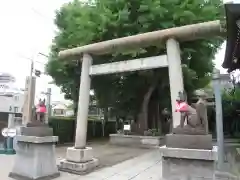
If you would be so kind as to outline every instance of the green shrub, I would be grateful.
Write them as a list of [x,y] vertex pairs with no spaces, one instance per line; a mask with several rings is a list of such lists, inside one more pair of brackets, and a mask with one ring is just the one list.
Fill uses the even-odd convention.
[[[53,131],[54,135],[59,137],[59,142],[57,143],[63,143],[74,142],[75,136],[75,132],[76,126],[75,117],[50,117],[49,120],[49,126],[53,128]],[[96,118],[89,118],[88,123],[87,137],[88,141],[90,139],[99,138],[103,137],[103,131],[102,122],[99,120],[94,119]],[[116,133],[115,124],[117,122],[113,121],[109,121],[105,123],[104,134],[105,138],[109,136],[109,134]]]
[[224,91],[222,95],[222,99],[223,115],[223,121],[224,133],[231,136],[229,137],[238,138],[239,138],[240,132],[240,121],[239,117],[240,101],[240,88],[238,87],[236,87],[236,88],[229,91]]

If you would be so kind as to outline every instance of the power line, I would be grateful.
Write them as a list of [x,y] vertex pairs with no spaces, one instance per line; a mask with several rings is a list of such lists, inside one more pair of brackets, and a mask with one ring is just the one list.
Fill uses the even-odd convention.
[[49,56],[43,53],[39,52],[39,54],[46,57],[47,58],[49,58]]
[[49,18],[41,13],[39,11],[32,7],[31,10],[36,14],[46,20],[47,20],[48,23],[47,23],[50,27],[50,25],[54,27],[54,29],[52,30],[57,31],[57,28],[52,19],[51,22],[49,20],[52,18]]
[[[35,63],[39,63],[44,65],[48,64],[40,61],[34,60],[34,59],[32,56],[31,58],[23,55],[19,53],[16,53],[17,56],[24,59],[35,62]],[[39,54],[48,58],[48,56],[42,53],[37,53]]]
[[49,19],[47,17],[34,8],[32,6],[31,10],[38,15],[46,19]]

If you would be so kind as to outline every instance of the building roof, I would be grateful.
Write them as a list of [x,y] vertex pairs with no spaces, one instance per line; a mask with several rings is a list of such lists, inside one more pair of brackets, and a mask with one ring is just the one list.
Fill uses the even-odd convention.
[[4,72],[0,72],[0,82],[7,83],[11,82],[15,82],[16,81],[15,77],[8,73]]
[[240,4],[225,4],[226,19],[227,33],[227,42],[225,54],[225,58],[222,67],[228,69],[228,73],[232,71],[240,68],[240,23]]
[[52,109],[61,109],[66,110],[67,108],[67,106],[62,104],[58,104],[54,106],[53,105]]

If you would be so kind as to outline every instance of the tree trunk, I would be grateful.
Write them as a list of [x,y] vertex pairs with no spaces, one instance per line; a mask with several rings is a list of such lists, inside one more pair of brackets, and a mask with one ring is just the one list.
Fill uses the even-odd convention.
[[148,104],[148,114],[147,125],[148,129],[154,129],[155,127],[155,113],[154,104],[155,104],[153,99],[151,97]]
[[156,99],[157,97],[152,94],[152,96],[149,103],[149,107],[148,110],[149,110],[148,114],[149,114],[148,116],[149,128],[154,129],[156,129],[157,131],[158,127],[158,112],[157,105],[158,103]]
[[74,133],[73,137],[73,141],[75,141],[76,132],[77,122],[77,118],[78,106],[78,102],[76,101],[73,102],[74,108],[74,114],[75,122],[72,130]]
[[104,110],[104,121],[107,122],[108,120],[109,111],[108,113],[108,107],[105,107]]
[[160,106],[158,101],[156,104],[156,116],[157,116],[156,120],[157,128],[160,134],[162,134],[162,123],[160,114],[161,110],[160,112]]
[[151,96],[157,85],[157,81],[155,82],[150,86],[148,90],[144,96],[143,101],[141,107],[140,113],[138,115],[138,120],[137,122],[138,126],[138,133],[143,134],[144,132],[144,131],[148,130],[148,106]]
[[121,117],[120,116],[116,116],[116,132],[120,130],[123,130],[123,123],[121,121]]
[[73,104],[74,102],[74,116],[77,117],[78,106],[78,102],[74,101]]
[[109,115],[108,111],[108,107],[105,107],[104,110],[104,117],[102,121],[102,133],[104,138],[105,136],[105,127],[107,121],[108,123],[108,113]]

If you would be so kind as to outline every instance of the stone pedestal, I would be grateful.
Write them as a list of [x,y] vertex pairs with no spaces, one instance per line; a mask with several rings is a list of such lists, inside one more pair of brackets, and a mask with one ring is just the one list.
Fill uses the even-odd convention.
[[176,134],[167,134],[165,138],[166,144],[167,147],[176,148],[181,148],[198,149],[205,149],[212,150],[213,146],[212,145],[212,135],[208,134],[209,135],[194,135]]
[[[20,130],[21,135],[16,136],[17,143],[16,156],[14,165],[12,170],[9,175],[9,177],[20,180],[49,180],[61,176],[57,169],[55,153],[55,144],[58,140],[58,137],[49,135],[53,132],[50,128],[44,127],[21,127]],[[40,136],[32,136],[37,133]]]
[[83,149],[77,149],[73,147],[69,147],[67,150],[66,159],[64,159],[60,161],[59,170],[67,172],[76,174],[80,174],[80,175],[88,173],[95,169],[99,164],[99,162],[97,159],[93,158],[93,151],[91,147],[87,147]]
[[192,180],[207,179],[211,180],[214,179],[215,163],[217,159],[217,148],[215,145],[211,150],[197,149],[175,148],[168,147],[164,146],[160,147],[160,149],[162,157],[162,176],[164,180],[177,180],[175,179],[184,180],[190,179]]

